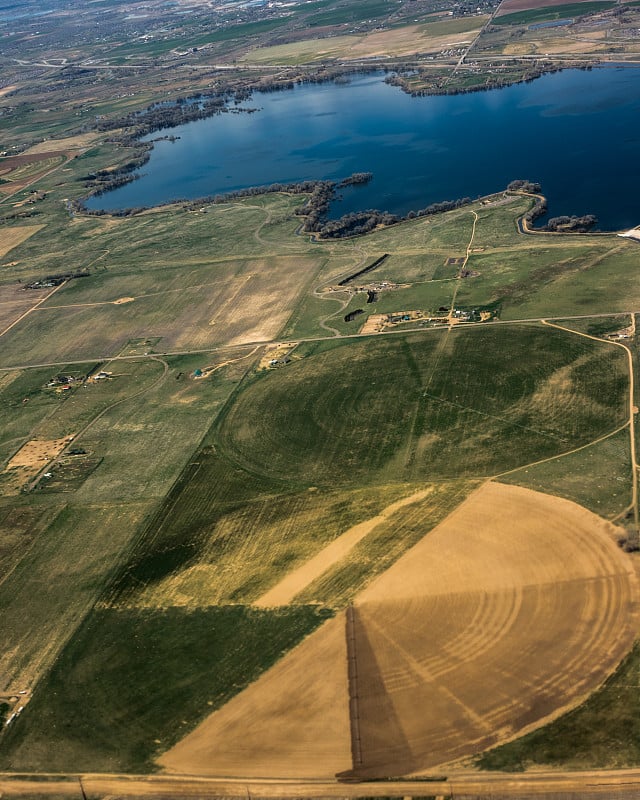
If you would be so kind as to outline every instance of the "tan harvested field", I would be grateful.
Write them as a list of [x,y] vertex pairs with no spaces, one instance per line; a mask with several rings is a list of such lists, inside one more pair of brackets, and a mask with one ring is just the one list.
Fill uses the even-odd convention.
[[[0,176],[6,183],[0,184],[0,188],[4,194],[14,194],[18,190],[30,185],[42,176],[65,163],[69,154],[61,150],[52,151],[48,150],[37,154],[28,155],[24,154],[0,158]],[[19,202],[18,206],[24,204]]]
[[[538,725],[583,700],[612,671],[631,646],[637,629],[638,583],[629,558],[613,542],[614,526],[571,502],[517,487],[486,483],[360,595],[351,609],[326,625],[162,757],[159,763],[172,771],[206,775],[244,774],[248,777],[323,777],[345,771],[344,709],[350,705],[353,773],[360,779],[418,773],[473,754]],[[349,702],[343,688],[349,660]]]
[[29,156],[32,155],[40,155],[44,153],[50,153],[53,145],[65,151],[69,150],[80,149],[88,146],[93,142],[100,138],[100,133],[84,133],[62,139],[50,140],[46,140],[32,146],[24,151],[23,155]]
[[348,555],[355,546],[378,526],[384,522],[397,511],[404,507],[424,499],[434,490],[430,488],[415,493],[390,505],[373,518],[353,526],[308,561],[292,572],[258,599],[253,605],[265,608],[283,606],[292,602],[294,598],[324,573]]
[[0,242],[0,258],[4,257],[14,248],[28,239],[40,230],[46,226],[43,223],[36,225],[32,225],[9,227],[5,227]]
[[561,499],[519,488],[505,492],[501,484],[485,484],[358,598],[354,612],[353,633],[358,670],[357,688],[361,762],[353,765],[360,776],[415,773],[480,751],[515,735],[580,702],[604,680],[630,648],[637,630],[637,583],[630,559],[619,550],[613,538],[615,527],[581,507]]
[[336,772],[351,769],[348,683],[344,615],[342,614],[326,623],[253,684],[208,718],[190,734],[158,759],[159,765],[172,772],[200,775],[266,777],[290,774],[310,778],[321,777],[332,778]]
[[[572,35],[559,36],[548,34],[549,28],[543,38],[538,35],[534,36],[534,32],[528,31],[525,33],[525,39],[522,42],[505,46],[502,51],[505,55],[535,54],[535,53],[555,54],[555,53],[591,53],[609,50],[610,45],[606,31],[589,32],[585,34],[580,32]],[[539,34],[539,31],[535,31],[535,34]]]
[[291,62],[300,63],[328,58],[367,58],[379,56],[404,56],[420,52],[434,52],[471,42],[479,32],[488,17],[473,17],[468,20],[461,30],[448,33],[433,33],[426,25],[415,25],[363,35],[351,35],[309,40],[255,49],[246,54],[244,60],[256,63]]

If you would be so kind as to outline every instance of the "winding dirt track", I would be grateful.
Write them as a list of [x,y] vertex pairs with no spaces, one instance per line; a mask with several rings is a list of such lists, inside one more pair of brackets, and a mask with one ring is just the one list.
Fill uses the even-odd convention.
[[249,778],[321,779],[337,774],[360,779],[419,774],[518,735],[582,701],[612,671],[631,646],[637,629],[637,582],[630,560],[613,542],[614,526],[572,502],[517,487],[487,482],[359,596],[353,608],[331,620],[162,757],[159,764],[170,771],[205,776],[243,775]]

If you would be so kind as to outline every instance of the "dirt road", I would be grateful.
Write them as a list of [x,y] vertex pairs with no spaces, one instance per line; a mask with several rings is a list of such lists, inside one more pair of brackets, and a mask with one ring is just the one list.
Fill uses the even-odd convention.
[[48,780],[36,777],[22,776],[18,779],[8,774],[0,775],[0,797],[66,796],[76,798],[91,797],[101,797],[206,798],[235,797],[294,798],[423,797],[427,794],[444,798],[519,798],[546,797],[587,800],[591,798],[627,798],[635,800],[640,797],[640,769],[614,771],[564,772],[540,772],[528,774],[468,773],[450,773],[447,780],[340,783],[333,781],[266,781],[231,778],[220,780],[193,778],[187,776],[87,775]]

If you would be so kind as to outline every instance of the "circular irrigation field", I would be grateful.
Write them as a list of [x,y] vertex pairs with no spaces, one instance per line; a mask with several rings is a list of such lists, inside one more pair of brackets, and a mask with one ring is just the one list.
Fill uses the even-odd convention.
[[638,587],[632,563],[613,540],[614,526],[574,503],[521,488],[487,482],[358,596],[353,606],[323,625],[250,686],[217,711],[158,760],[168,771],[203,775],[284,778],[329,778],[339,772],[364,779],[420,773],[474,754],[517,735],[578,704],[604,680],[631,647],[637,628]]
[[626,422],[627,363],[621,349],[548,327],[521,325],[405,334],[321,345],[331,349],[305,355],[284,368],[264,372],[245,385],[223,416],[217,433],[220,446],[235,462],[265,474],[299,483],[362,483],[395,480],[434,480],[451,477],[486,476],[571,450]]

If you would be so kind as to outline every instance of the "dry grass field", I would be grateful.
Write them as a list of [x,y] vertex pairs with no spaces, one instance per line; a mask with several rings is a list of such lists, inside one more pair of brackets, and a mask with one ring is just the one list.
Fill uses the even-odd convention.
[[273,339],[285,324],[300,293],[319,268],[321,261],[309,257],[284,255],[276,258],[226,261],[220,264],[198,265],[186,281],[183,273],[172,271],[157,278],[161,285],[154,286],[154,275],[147,276],[146,289],[144,276],[99,276],[98,297],[93,302],[86,297],[94,286],[93,278],[74,282],[64,287],[20,324],[5,335],[1,361],[6,364],[50,359],[50,341],[55,340],[57,359],[89,359],[116,355],[132,338],[154,337],[158,342],[156,350],[163,352],[219,345],[233,345]]
[[46,226],[43,224],[37,224],[39,225],[7,226],[3,228],[2,237],[0,244],[0,258],[4,257],[15,247],[28,239],[40,230]]
[[260,64],[283,63],[305,63],[329,58],[346,59],[372,58],[380,55],[395,56],[406,56],[418,53],[431,53],[469,43],[475,38],[489,17],[483,16],[475,16],[451,22],[409,26],[361,35],[346,35],[327,38],[314,39],[260,48],[249,51],[243,60],[252,63]]
[[429,487],[408,496],[389,505],[376,516],[355,525],[342,534],[299,568],[289,573],[277,584],[255,601],[254,605],[268,608],[287,605],[293,601],[295,597],[321,576],[350,554],[355,546],[398,511],[408,505],[412,505],[425,499],[434,492],[434,487]]
[[[114,604],[135,608],[200,607],[240,602],[254,603],[281,580],[305,567],[327,549],[342,541],[346,531],[369,526],[371,519],[412,491],[412,487],[400,484],[377,487],[375,494],[366,490],[303,491],[278,495],[278,486],[232,472],[228,465],[213,463],[203,454],[199,454],[199,471],[167,504],[167,514],[161,514],[161,523],[150,527],[155,558],[191,544],[194,551],[184,565],[169,561],[173,569],[163,571],[152,579],[144,570],[145,557],[134,571],[129,591],[118,597]],[[252,489],[258,493],[258,497],[252,497]]]
[[232,774],[269,777],[324,777],[346,771],[345,709],[350,708],[351,774],[363,779],[417,773],[472,754],[516,735],[582,701],[614,669],[631,646],[637,626],[638,586],[632,566],[613,540],[614,527],[574,503],[518,488],[488,482],[356,598],[354,607],[327,624],[162,757],[158,763],[172,771],[221,776]]
[[51,151],[52,143],[61,149],[66,151],[75,150],[81,150],[87,147],[96,140],[100,138],[100,133],[90,132],[67,137],[61,139],[57,139],[53,142],[50,140],[45,140],[33,145],[23,152],[25,156],[40,155]]

